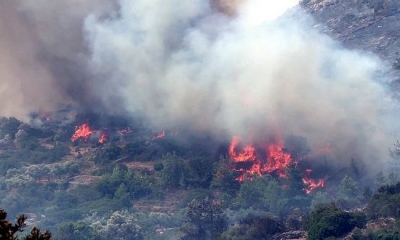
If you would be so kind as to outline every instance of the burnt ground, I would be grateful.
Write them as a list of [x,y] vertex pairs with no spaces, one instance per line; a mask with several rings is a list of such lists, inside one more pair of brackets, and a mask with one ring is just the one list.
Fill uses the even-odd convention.
[[346,48],[357,49],[376,54],[390,66],[389,73],[391,77],[390,85],[399,97],[400,85],[400,1],[392,0],[303,0],[301,4],[305,11],[311,14],[323,27],[323,31],[343,44]]

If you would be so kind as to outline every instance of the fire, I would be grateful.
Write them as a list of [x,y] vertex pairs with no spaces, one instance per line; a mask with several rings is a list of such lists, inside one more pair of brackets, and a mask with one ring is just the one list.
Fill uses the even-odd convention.
[[84,123],[83,125],[77,126],[75,132],[71,138],[72,143],[73,142],[79,139],[84,139],[82,140],[87,141],[92,133],[94,132],[92,131],[87,123]]
[[236,151],[240,141],[240,137],[234,136],[229,147],[229,153],[230,159],[237,163],[243,162],[247,162],[251,165],[248,169],[241,167],[235,170],[242,173],[236,180],[242,181],[245,179],[244,175],[247,174],[253,175],[256,174],[260,176],[264,174],[270,173],[275,171],[280,175],[278,176],[284,177],[284,171],[292,159],[289,153],[285,153],[283,150],[283,142],[278,140],[278,143],[272,144],[267,146],[266,150],[267,156],[267,160],[263,164],[256,155],[256,150],[254,146],[250,144],[244,146],[240,152]]
[[327,154],[331,152],[332,150],[332,146],[330,142],[328,142],[324,147],[319,150],[319,153],[322,154]]
[[132,130],[128,127],[125,129],[117,131],[119,133],[117,134],[124,135],[128,133],[132,132]]
[[290,154],[283,151],[283,141],[279,141],[278,143],[274,144],[268,146],[268,160],[263,169],[264,172],[269,173],[275,171],[277,171],[280,177],[284,177],[285,175],[284,171],[285,169],[289,164],[292,160],[292,158]]
[[40,114],[40,119],[44,122],[49,122],[51,120],[48,114],[45,113],[41,113],[43,114]]
[[229,148],[229,155],[232,160],[236,162],[243,162],[253,160],[255,160],[256,156],[255,155],[255,149],[254,147],[250,145],[246,145],[242,150],[242,151],[238,153],[235,151],[238,145],[240,140],[239,137],[235,136],[232,141]]
[[324,187],[325,182],[324,181],[323,179],[319,179],[318,181],[312,179],[308,177],[312,172],[312,170],[311,169],[307,169],[306,171],[306,175],[308,176],[304,176],[302,180],[305,185],[307,185],[307,187],[303,190],[308,194],[309,194],[316,188],[320,187]]
[[99,143],[104,144],[107,140],[107,136],[106,132],[102,132],[102,133],[98,141]]
[[165,137],[166,136],[166,132],[164,131],[163,131],[159,133],[158,132],[157,136],[156,136],[152,139],[160,139]]
[[[269,144],[264,148],[266,152],[266,160],[262,161],[261,157],[257,155],[256,148],[251,144],[246,144],[239,152],[238,150],[240,138],[234,135],[229,147],[229,157],[236,164],[233,170],[241,173],[235,180],[243,182],[248,174],[251,181],[251,176],[256,175],[260,176],[274,172],[278,174],[279,177],[286,178],[285,170],[293,160],[292,156],[288,153],[284,151],[284,143],[282,140],[278,140],[274,143]],[[311,169],[307,169],[305,175],[302,180],[307,187],[303,190],[309,195],[315,188],[324,186],[324,182],[321,178],[318,181],[314,180],[309,177],[312,171]]]

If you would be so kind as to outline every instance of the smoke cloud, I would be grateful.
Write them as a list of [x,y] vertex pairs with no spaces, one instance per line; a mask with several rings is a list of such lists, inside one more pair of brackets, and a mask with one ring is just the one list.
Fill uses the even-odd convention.
[[[234,135],[256,139],[274,136],[300,135],[306,137],[314,150],[329,143],[334,147],[337,161],[348,162],[350,158],[361,159],[367,162],[369,166],[376,166],[387,161],[389,148],[395,141],[398,128],[395,103],[390,99],[384,85],[385,77],[378,74],[385,66],[378,58],[358,51],[343,49],[341,45],[313,28],[314,23],[312,19],[295,6],[297,1],[278,1],[244,0],[240,1],[172,0],[121,0],[113,4],[102,1],[66,1],[62,3],[42,0],[32,2],[7,0],[2,2],[1,15],[6,11],[14,21],[2,21],[0,27],[7,35],[0,37],[0,46],[4,53],[1,57],[2,64],[1,93],[0,100],[6,104],[1,113],[21,114],[67,101],[75,102],[83,106],[100,106],[107,111],[122,109],[135,116],[144,116],[152,127],[162,129],[190,128],[229,138]],[[290,8],[290,13],[282,14]]]

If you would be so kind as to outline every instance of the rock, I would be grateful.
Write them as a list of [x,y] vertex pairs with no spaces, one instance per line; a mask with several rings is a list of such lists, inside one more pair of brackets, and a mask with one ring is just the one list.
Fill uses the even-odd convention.
[[271,240],[306,240],[307,238],[307,233],[306,231],[302,231],[298,230],[296,231],[291,231],[278,234],[275,235],[271,237]]

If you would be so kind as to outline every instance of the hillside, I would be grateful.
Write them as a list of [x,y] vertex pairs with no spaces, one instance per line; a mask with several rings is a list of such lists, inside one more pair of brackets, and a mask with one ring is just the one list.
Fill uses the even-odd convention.
[[399,91],[400,71],[400,34],[398,30],[400,26],[400,2],[388,0],[373,0],[369,1],[363,0],[303,0],[301,4],[307,12],[314,16],[324,29],[323,31],[339,41],[346,47],[352,49],[357,49],[376,54],[387,63],[391,67],[392,79],[392,86],[397,95]]
[[[315,20],[313,28],[309,29],[296,21],[267,20],[265,26],[238,10],[239,0],[232,7],[227,0],[216,9],[197,3],[193,6],[182,2],[179,11],[137,1],[122,1],[98,15],[78,16],[71,14],[73,25],[84,26],[84,37],[73,36],[70,44],[79,42],[76,56],[62,51],[51,52],[68,46],[47,39],[48,35],[33,34],[32,50],[39,46],[38,58],[50,66],[53,76],[68,80],[58,86],[72,103],[63,103],[59,110],[43,111],[41,106],[22,120],[12,117],[0,117],[0,208],[4,208],[10,219],[25,212],[28,225],[50,230],[54,239],[67,240],[119,239],[184,240],[311,239],[400,239],[400,163],[400,143],[394,140],[397,135],[390,131],[397,128],[397,108],[386,108],[388,95],[400,96],[400,2],[384,0],[302,0],[301,7],[290,10],[312,15]],[[33,14],[24,16],[24,21],[41,19],[35,6],[23,5]],[[369,65],[373,53],[386,63],[374,68]],[[338,41],[341,47],[327,40],[326,35]],[[385,82],[376,81],[376,75],[384,76]],[[353,48],[367,54],[352,54]],[[134,7],[142,7],[144,15]],[[159,15],[169,19],[160,21]]]

